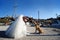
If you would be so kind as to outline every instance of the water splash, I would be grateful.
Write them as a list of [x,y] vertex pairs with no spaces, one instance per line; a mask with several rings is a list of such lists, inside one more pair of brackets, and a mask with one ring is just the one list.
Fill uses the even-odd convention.
[[23,15],[20,15],[15,21],[15,22],[11,24],[9,28],[7,29],[6,34],[7,36],[16,38],[20,38],[24,36],[26,36],[27,31],[26,30],[26,26],[24,21],[23,20]]

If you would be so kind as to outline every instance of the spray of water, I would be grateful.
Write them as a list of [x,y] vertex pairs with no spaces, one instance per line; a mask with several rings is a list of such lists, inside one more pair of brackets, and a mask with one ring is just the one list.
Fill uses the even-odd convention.
[[23,20],[23,15],[20,15],[16,20],[15,22],[11,24],[9,28],[7,30],[5,34],[10,37],[19,38],[24,37],[22,36],[26,36],[27,31],[26,30],[26,26],[24,21]]

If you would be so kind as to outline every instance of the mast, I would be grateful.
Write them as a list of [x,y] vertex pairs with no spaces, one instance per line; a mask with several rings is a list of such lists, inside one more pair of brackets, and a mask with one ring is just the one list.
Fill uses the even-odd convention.
[[39,9],[38,11],[38,23],[39,21]]
[[14,0],[13,10],[13,14],[14,18],[16,18],[16,14],[17,6],[17,0]]

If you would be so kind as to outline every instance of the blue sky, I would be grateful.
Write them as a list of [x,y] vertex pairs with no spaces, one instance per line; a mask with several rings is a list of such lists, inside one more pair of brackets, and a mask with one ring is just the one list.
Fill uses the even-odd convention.
[[14,13],[14,4],[16,1],[16,6],[17,4],[15,14],[17,15],[21,15],[22,14],[28,16],[32,16],[34,18],[38,18],[38,13],[37,15],[38,11],[39,10],[40,15],[39,13],[40,17],[39,18],[43,19],[53,17],[53,18],[56,17],[56,12],[59,16],[60,14],[60,0],[15,0],[17,1],[13,0],[0,0],[0,17],[6,16],[7,15],[12,16]]

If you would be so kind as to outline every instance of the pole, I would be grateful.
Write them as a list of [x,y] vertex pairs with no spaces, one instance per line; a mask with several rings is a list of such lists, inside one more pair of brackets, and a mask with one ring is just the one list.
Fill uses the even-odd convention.
[[16,17],[16,13],[17,7],[17,2],[16,1],[18,0],[14,0],[14,6],[13,7],[14,9],[13,13],[14,17]]
[[39,21],[39,9],[38,11],[38,23]]

